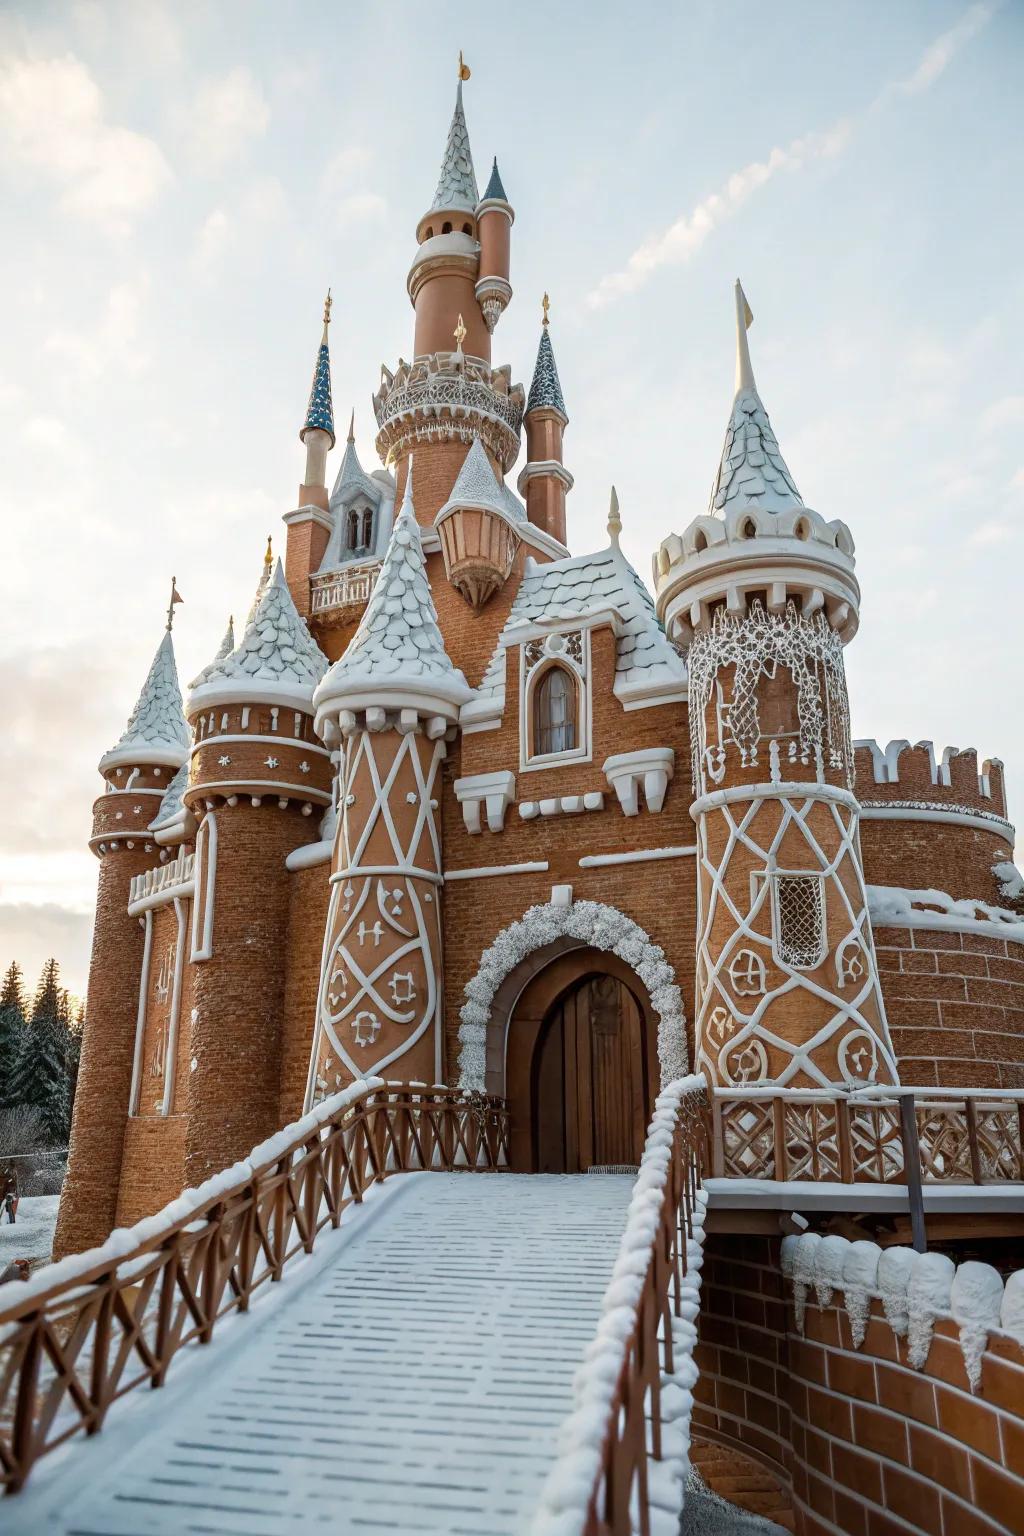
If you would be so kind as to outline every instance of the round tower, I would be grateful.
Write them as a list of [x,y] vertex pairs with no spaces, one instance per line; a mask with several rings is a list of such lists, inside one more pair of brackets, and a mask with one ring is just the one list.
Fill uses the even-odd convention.
[[193,734],[190,780],[183,800],[197,820],[195,883],[189,957],[194,967],[194,1003],[187,1114],[186,1177],[192,1184],[236,1159],[277,1128],[281,1020],[285,966],[281,963],[288,922],[288,878],[284,859],[299,845],[316,839],[319,817],[331,801],[332,770],[329,756],[313,731],[313,691],[328,665],[295,608],[279,560],[233,652],[205,669],[189,697],[186,711]]
[[316,505],[326,511],[329,504],[326,483],[326,456],[335,444],[328,336],[332,298],[328,289],[324,309],[322,338],[317,354],[305,420],[299,436],[306,449],[306,464],[304,481],[299,490],[299,506]]
[[446,737],[454,731],[459,708],[472,693],[445,651],[431,595],[411,491],[411,475],[378,580],[352,643],[315,690],[316,727],[338,762],[338,813],[330,880],[331,887],[307,1099],[310,1105],[354,1078],[382,1073],[408,1081],[439,1081],[441,1072],[442,880],[440,797]]
[[160,851],[150,829],[173,778],[187,759],[189,741],[175,663],[170,620],[176,596],[174,592],[166,631],[123,735],[98,763],[105,789],[93,807],[93,829],[89,844],[100,864],[87,996],[86,1019],[70,1143],[69,1162],[54,1240],[55,1259],[103,1242],[115,1224],[126,1127],[129,1115],[146,926],[128,911],[132,880],[152,867]]
[[697,1064],[719,1087],[770,1083],[791,1087],[898,1081],[881,995],[862,872],[843,647],[857,630],[859,595],[849,531],[805,506],[782,456],[754,381],[746,335],[752,316],[737,283],[737,388],[708,514],[662,544],[655,561],[657,610],[672,638],[686,650],[698,856],[698,919],[695,1033]]
[[526,497],[528,520],[564,545],[566,540],[566,495],[573,485],[573,477],[563,464],[563,441],[568,419],[549,332],[549,299],[546,292],[543,297],[542,331],[524,419],[527,437],[527,462],[519,476],[517,484],[520,494]]
[[475,286],[475,295],[489,333],[493,332],[498,321],[511,299],[510,268],[511,227],[514,220],[514,212],[505,194],[495,157],[490,178],[483,197],[476,210],[480,250],[479,263],[480,275]]

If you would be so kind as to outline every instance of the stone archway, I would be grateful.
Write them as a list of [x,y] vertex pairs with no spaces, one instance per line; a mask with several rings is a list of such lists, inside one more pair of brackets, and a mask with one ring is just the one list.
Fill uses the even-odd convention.
[[662,950],[636,922],[614,907],[590,901],[577,901],[560,907],[550,902],[529,908],[523,917],[502,930],[482,956],[478,970],[465,989],[466,1000],[460,1012],[460,1086],[467,1091],[488,1091],[504,1096],[506,1036],[516,1002],[528,983],[558,955],[583,947],[612,953],[633,971],[642,984],[657,1020],[657,1052],[662,1086],[688,1073],[684,1007],[673,969]]

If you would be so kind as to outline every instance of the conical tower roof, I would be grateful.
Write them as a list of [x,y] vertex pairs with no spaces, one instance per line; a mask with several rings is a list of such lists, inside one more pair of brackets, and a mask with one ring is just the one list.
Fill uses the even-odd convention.
[[737,315],[737,366],[736,391],[719,466],[709,502],[709,513],[722,516],[732,509],[759,508],[772,512],[781,512],[804,503],[785,462],[754,380],[746,331],[754,319],[738,280],[735,286]]
[[358,457],[354,436],[354,412],[343,456],[331,495],[331,502],[343,497],[346,492],[352,489],[359,489],[365,492],[376,504],[380,502],[384,489],[365,472]]
[[214,658],[197,675],[190,684],[190,690],[194,690],[202,684],[213,669],[219,665],[235,648],[233,617],[229,617],[228,625]]
[[304,442],[307,433],[312,430],[322,430],[330,434],[332,449],[335,444],[335,436],[331,388],[328,331],[331,300],[329,292],[325,305],[323,332],[315,363],[309,400],[305,420],[299,435]]
[[203,683],[189,695],[189,713],[207,705],[231,700],[289,702],[308,707],[313,690],[328,666],[327,660],[311,636],[292,599],[280,559],[237,648],[218,663],[211,664]]
[[496,157],[494,157],[490,177],[481,201],[495,200],[508,201],[502,182],[499,171]]
[[454,716],[455,708],[471,696],[471,689],[446,652],[426,572],[420,532],[412,500],[412,465],[410,461],[404,501],[394,524],[382,568],[356,632],[343,656],[331,667],[314,695],[319,712],[326,706],[356,708],[395,705],[405,696],[428,700],[433,713]]
[[458,84],[455,108],[450,126],[438,184],[433,200],[432,211],[460,210],[473,213],[479,200],[478,192],[462,98],[462,79]]
[[475,437],[464,461],[448,499],[439,511],[435,520],[435,525],[443,519],[448,512],[458,508],[478,508],[495,512],[507,520],[510,515],[510,508],[492,468],[480,439]]
[[179,767],[186,759],[191,739],[184,714],[171,634],[169,630],[163,636],[138,699],[120,739],[100,760],[100,772],[120,763],[139,762]]
[[545,320],[542,330],[534,373],[527,401],[526,412],[544,407],[556,410],[568,421],[567,413],[550,337],[548,325]]

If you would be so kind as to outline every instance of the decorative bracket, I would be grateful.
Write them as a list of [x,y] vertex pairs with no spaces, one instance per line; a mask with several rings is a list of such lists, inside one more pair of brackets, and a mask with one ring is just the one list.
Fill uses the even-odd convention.
[[610,786],[615,792],[625,815],[632,816],[639,814],[639,797],[641,782],[647,808],[652,814],[662,811],[668,783],[674,772],[674,748],[651,748],[611,756],[604,761],[603,770]]
[[515,776],[511,771],[504,770],[495,772],[464,777],[455,781],[454,790],[462,809],[465,826],[470,835],[482,832],[482,811],[486,812],[486,820],[489,830],[496,833],[503,830],[506,809],[515,798]]

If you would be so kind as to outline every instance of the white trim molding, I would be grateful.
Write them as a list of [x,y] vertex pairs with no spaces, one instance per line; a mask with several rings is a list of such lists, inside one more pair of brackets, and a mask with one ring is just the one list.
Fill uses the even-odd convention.
[[695,845],[633,850],[620,853],[588,855],[579,858],[578,863],[581,868],[591,868],[696,856],[699,848]]
[[[206,814],[198,830],[196,841],[194,887],[190,952],[190,963],[209,960],[213,953],[213,932],[218,836],[216,814],[211,811]],[[202,917],[202,935],[199,934],[200,916]]]
[[647,809],[655,814],[662,810],[669,780],[673,777],[675,754],[674,749],[666,747],[645,749],[612,755],[605,760],[603,769],[610,788],[614,790],[625,816],[636,816],[640,811],[639,799],[641,784]]
[[1004,819],[983,811],[973,811],[966,808],[949,808],[924,804],[917,805],[907,804],[861,802],[861,820],[917,821],[949,824],[963,826],[989,833],[1004,840],[1013,848],[1015,840],[1015,830],[1012,824]]
[[454,792],[461,807],[466,831],[472,835],[482,832],[482,811],[485,815],[487,828],[494,834],[503,830],[506,811],[515,798],[516,783],[514,774],[506,769],[494,772],[467,776],[454,780]]
[[512,864],[488,866],[444,871],[444,883],[462,880],[476,879],[519,874],[548,872],[549,864],[546,860]]

